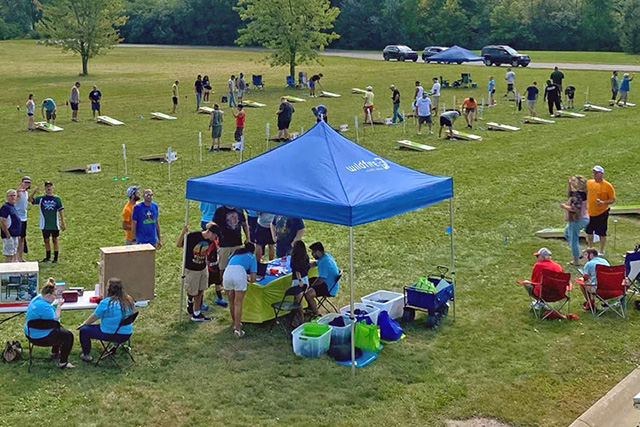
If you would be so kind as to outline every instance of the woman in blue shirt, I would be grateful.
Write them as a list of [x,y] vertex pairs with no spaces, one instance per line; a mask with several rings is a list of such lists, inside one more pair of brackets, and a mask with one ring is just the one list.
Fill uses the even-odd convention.
[[[112,278],[108,280],[107,295],[98,305],[93,314],[88,317],[80,327],[80,340],[82,351],[79,358],[87,363],[93,360],[90,354],[91,350],[91,339],[98,339],[102,340],[107,339],[111,341],[122,342],[126,341],[133,332],[132,325],[123,326],[118,330],[121,320],[133,313],[134,309],[134,302],[132,298],[123,291],[122,281],[117,278]],[[92,324],[100,319],[100,325]]]
[[223,287],[227,291],[234,335],[240,339],[245,333],[242,329],[242,322],[241,324],[243,299],[247,288],[247,276],[249,273],[251,282],[256,282],[257,262],[254,255],[255,249],[254,243],[246,242],[243,248],[236,250],[229,260],[227,267],[224,271],[223,280]]
[[60,319],[61,310],[64,300],[59,299],[55,308],[53,304],[56,299],[55,292],[56,290],[54,278],[49,278],[41,290],[41,294],[32,299],[28,305],[24,330],[25,335],[35,344],[39,346],[52,346],[51,359],[60,358],[58,366],[62,369],[75,367],[67,360],[73,346],[74,338],[71,332],[63,328],[45,330],[37,329],[29,329],[27,326],[29,321],[39,319],[56,320]]

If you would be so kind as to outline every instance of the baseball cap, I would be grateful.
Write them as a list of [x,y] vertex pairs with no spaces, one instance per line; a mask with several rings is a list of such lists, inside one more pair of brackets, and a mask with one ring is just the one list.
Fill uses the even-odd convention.
[[53,185],[53,182],[49,181],[45,181],[44,184],[46,186]]
[[217,235],[220,235],[220,229],[218,225],[214,222],[209,222],[206,226],[206,230],[211,232]]
[[127,188],[126,193],[128,197],[131,197],[134,193],[140,189],[140,187],[138,186],[131,186]]
[[605,172],[603,167],[599,165],[595,165],[592,170],[592,171],[596,172],[603,173]]
[[537,256],[541,256],[539,255],[546,256],[551,256],[552,254],[552,253],[548,248],[544,247],[542,248],[540,248],[537,252],[532,255]]
[[368,90],[372,90],[373,89],[372,86],[367,86],[366,89]]
[[31,183],[32,181],[31,177],[29,176],[24,176],[21,181],[23,182],[27,182]]

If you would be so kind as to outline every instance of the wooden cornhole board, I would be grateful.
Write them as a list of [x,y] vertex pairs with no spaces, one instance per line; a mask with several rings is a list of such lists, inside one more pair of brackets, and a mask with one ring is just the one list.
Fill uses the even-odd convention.
[[[546,228],[535,232],[535,236],[541,238],[564,238],[564,228]],[[586,239],[586,233],[583,231],[581,231],[579,237]]]
[[[163,153],[161,154],[157,154],[145,156],[140,157],[139,159],[143,161],[167,161],[168,159],[168,153]],[[174,161],[178,159],[177,152],[175,152],[174,151],[175,157]]]
[[48,132],[54,132],[63,131],[64,129],[55,125],[45,122],[35,122],[34,124],[36,129],[42,130]]
[[610,208],[610,210],[612,215],[640,215],[640,205],[615,205]]
[[198,113],[203,114],[211,114],[214,110],[213,108],[209,107],[201,107],[198,109]]
[[508,125],[492,122],[488,122],[487,124],[487,128],[488,130],[501,131],[518,131],[521,129],[520,128]]
[[[388,123],[383,119],[373,119],[373,125],[387,125]],[[364,124],[367,125],[371,125],[371,122],[367,120]]]
[[319,96],[322,97],[337,98],[342,96],[339,94],[329,92],[325,91],[321,91]]
[[88,173],[88,174],[101,172],[101,164],[99,163],[93,163],[95,164],[91,164],[69,167],[70,168],[66,168],[59,170],[62,172],[73,172]]
[[612,109],[595,105],[591,104],[585,104],[583,108],[584,108],[585,111],[604,112],[610,112],[613,110]]
[[582,118],[586,117],[586,115],[578,113],[565,111],[563,110],[557,110],[556,115],[556,117],[576,118]]
[[124,125],[124,123],[116,119],[114,119],[108,116],[98,116],[97,118],[97,122],[100,123],[112,126],[115,126]]
[[[623,107],[625,105],[621,104],[617,104],[615,100],[610,100],[609,103],[610,107],[611,106]],[[626,105],[628,107],[635,107],[636,105],[637,104],[627,102]]]
[[253,108],[261,108],[266,106],[266,104],[248,100],[243,100],[242,105],[246,107]]
[[431,146],[422,144],[407,140],[399,140],[397,141],[399,148],[404,148],[416,151],[431,151],[436,149],[437,148]]
[[482,141],[482,137],[477,135],[456,131],[458,130],[453,130],[453,136],[455,139],[466,140],[478,141]]
[[365,94],[366,92],[365,90],[357,88],[352,88],[351,91],[352,94]]
[[555,121],[532,116],[526,116],[523,118],[523,122],[527,124],[553,124],[556,122]]
[[306,102],[306,100],[302,98],[291,96],[288,95],[283,97],[286,99],[288,99],[286,100],[293,103],[302,102]]
[[151,118],[157,120],[175,120],[178,118],[173,116],[158,112],[155,112],[151,113]]

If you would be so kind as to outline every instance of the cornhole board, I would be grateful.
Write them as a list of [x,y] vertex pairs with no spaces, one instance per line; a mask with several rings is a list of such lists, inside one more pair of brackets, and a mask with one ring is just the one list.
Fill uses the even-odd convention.
[[42,130],[48,132],[54,132],[63,131],[64,129],[58,126],[45,122],[35,122],[34,124],[36,129]]
[[399,140],[397,141],[399,149],[400,148],[404,148],[416,151],[431,151],[437,149],[434,147],[407,140]]
[[344,125],[340,125],[340,127],[332,127],[335,131],[340,132],[345,132],[349,130],[348,125],[349,124],[342,124]]
[[[612,106],[622,107],[625,105],[621,104],[617,104],[615,100],[611,100],[610,102],[609,100],[609,105]],[[636,105],[637,104],[627,102],[626,105],[628,107],[635,107]]]
[[563,110],[557,110],[556,115],[556,117],[576,118],[582,118],[586,117],[586,115],[578,113],[565,111]]
[[[383,119],[373,119],[373,125],[388,125],[388,123]],[[364,124],[367,125],[371,125],[371,122],[367,120]]]
[[261,108],[266,106],[266,104],[248,100],[243,100],[242,105],[246,107],[253,108]]
[[68,168],[64,168],[59,171],[61,172],[78,172],[91,174],[92,173],[98,173],[102,171],[101,168],[101,164],[99,163],[93,163],[95,164],[90,164],[77,166],[73,166]]
[[583,108],[585,112],[586,111],[603,112],[610,112],[613,110],[612,109],[595,105],[591,104],[585,104]]
[[[564,228],[546,228],[535,232],[535,236],[541,238],[564,238]],[[583,231],[581,231],[579,236],[586,239],[586,233]]]
[[321,91],[319,96],[322,97],[337,98],[342,96],[339,94],[329,92],[325,91]]
[[555,121],[532,116],[526,116],[523,118],[523,122],[527,124],[553,124],[556,122]]
[[108,116],[98,116],[97,119],[97,123],[100,123],[112,126],[115,126],[124,125],[124,123],[116,119],[114,119]]
[[203,114],[211,114],[214,110],[213,108],[209,107],[201,107],[198,109],[198,113]]
[[302,102],[306,102],[306,100],[302,98],[291,96],[288,95],[283,97],[288,100],[288,101],[293,103]]
[[155,112],[151,113],[151,118],[157,120],[175,120],[178,118],[173,116],[158,112]]
[[610,213],[614,215],[640,215],[640,205],[615,205],[610,208]]
[[366,92],[367,91],[357,88],[352,88],[351,91],[352,94],[365,94]]
[[456,131],[458,130],[453,130],[453,136],[455,139],[466,140],[478,141],[482,141],[482,137],[477,135]]
[[[157,154],[145,156],[140,157],[139,159],[143,161],[167,161],[168,159],[168,153],[163,153],[161,154]],[[176,152],[174,152],[175,156],[175,160],[174,161],[178,159],[178,157]]]
[[520,128],[508,125],[492,122],[488,122],[487,124],[487,128],[488,130],[501,131],[518,131],[521,129]]

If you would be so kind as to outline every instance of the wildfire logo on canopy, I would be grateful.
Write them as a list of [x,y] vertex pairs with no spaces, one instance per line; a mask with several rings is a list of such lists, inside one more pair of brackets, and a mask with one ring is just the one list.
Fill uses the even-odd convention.
[[360,170],[364,170],[366,172],[370,172],[384,170],[388,170],[390,167],[388,163],[382,158],[376,157],[369,161],[365,160],[362,160],[358,162],[354,162],[353,164],[346,166],[346,169],[351,172],[356,172]]

